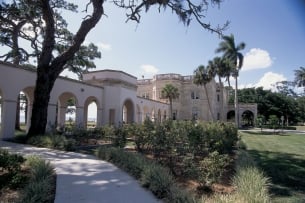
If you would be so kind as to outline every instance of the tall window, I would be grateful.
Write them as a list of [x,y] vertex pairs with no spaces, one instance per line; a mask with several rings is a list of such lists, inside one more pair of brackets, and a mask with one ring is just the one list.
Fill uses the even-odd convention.
[[191,92],[191,99],[200,99],[199,94],[199,92]]
[[193,120],[197,120],[199,117],[199,111],[197,107],[193,107],[192,110],[192,118]]
[[220,97],[218,93],[217,95],[217,102],[221,101],[220,100]]

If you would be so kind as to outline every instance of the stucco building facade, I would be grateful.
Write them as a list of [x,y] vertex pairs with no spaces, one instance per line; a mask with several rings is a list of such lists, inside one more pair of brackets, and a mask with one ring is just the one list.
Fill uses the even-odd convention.
[[[66,112],[68,105],[68,100],[73,98],[75,102],[75,124],[80,127],[86,127],[88,120],[88,108],[91,103],[96,103],[96,127],[108,124],[133,123],[131,122],[141,123],[147,118],[160,122],[165,119],[169,118],[169,105],[167,100],[161,98],[161,92],[165,84],[171,84],[177,87],[179,91],[179,97],[173,101],[173,115],[176,120],[189,120],[194,119],[210,121],[215,120],[227,121],[228,112],[234,111],[233,107],[227,104],[228,97],[226,90],[222,85],[215,82],[214,80],[207,84],[208,95],[202,86],[194,85],[192,76],[182,76],[178,74],[159,74],[150,79],[138,79],[130,74],[117,70],[102,70],[100,71],[93,71],[83,75],[83,81],[75,80],[63,77],[59,77],[56,81],[51,93],[48,107],[47,124],[47,130],[65,125],[66,119]],[[37,71],[13,65],[9,63],[0,62],[0,106],[1,110],[0,131],[0,139],[8,139],[14,137],[18,98],[21,91],[26,97],[27,114],[26,131],[30,126],[31,113],[34,97],[34,91]],[[256,106],[248,104],[246,105],[240,105],[240,120],[244,111],[251,111],[255,118],[257,113]],[[211,103],[212,114],[209,113],[208,100],[207,95]]]
[[[227,91],[222,84],[216,83],[214,79],[206,85],[207,93],[204,91],[204,87],[193,84],[193,76],[183,76],[179,74],[170,74],[159,74],[150,79],[144,79],[138,80],[137,97],[150,98],[159,101],[164,102],[168,102],[167,99],[162,99],[161,94],[163,87],[167,84],[171,84],[179,89],[179,98],[173,100],[173,115],[174,119],[181,120],[187,120],[196,119],[210,121],[215,120],[213,121],[219,120],[226,121],[226,113],[228,108],[227,95]],[[211,113],[209,112],[208,99],[209,99],[211,107]]]

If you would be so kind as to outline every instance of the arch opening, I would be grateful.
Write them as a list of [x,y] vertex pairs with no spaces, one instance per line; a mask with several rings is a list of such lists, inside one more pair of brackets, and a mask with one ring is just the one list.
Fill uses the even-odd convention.
[[56,115],[57,113],[56,120],[56,125],[60,127],[65,127],[63,126],[71,127],[75,125],[76,117],[76,107],[78,103],[76,98],[74,94],[67,92],[66,93],[62,93],[59,97],[57,105],[57,110]]
[[241,120],[242,127],[253,127],[254,125],[254,113],[252,111],[248,110],[247,110],[243,112],[242,115],[242,122]]
[[227,115],[227,122],[235,122],[235,112],[236,111],[232,110],[228,112]]
[[128,100],[125,101],[122,108],[123,111],[122,115],[122,119],[123,123],[127,124],[135,122],[134,121],[134,105],[132,101],[128,99]]
[[85,112],[86,124],[87,128],[95,128],[97,125],[97,112],[98,106],[97,99],[94,97],[90,97],[86,100],[85,105]]

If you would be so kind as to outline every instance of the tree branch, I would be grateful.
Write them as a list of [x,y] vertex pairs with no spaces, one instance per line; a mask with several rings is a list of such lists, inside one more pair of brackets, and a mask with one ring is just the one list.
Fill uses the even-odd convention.
[[42,12],[43,14],[43,18],[46,24],[45,36],[42,47],[42,51],[38,61],[38,68],[40,67],[47,66],[49,65],[52,58],[52,52],[54,48],[55,44],[55,24],[53,15],[53,11],[49,3],[49,0],[43,0],[39,3],[41,3]]
[[64,68],[64,64],[65,65],[67,61],[71,60],[75,54],[79,49],[81,45],[84,41],[86,36],[92,28],[94,28],[96,24],[97,24],[104,12],[103,5],[104,1],[102,0],[91,0],[90,2],[92,3],[93,7],[93,11],[91,17],[84,20],[83,21],[80,26],[76,34],[73,39],[72,45],[63,53],[59,56],[54,59],[51,66],[56,70],[56,74],[60,74]]

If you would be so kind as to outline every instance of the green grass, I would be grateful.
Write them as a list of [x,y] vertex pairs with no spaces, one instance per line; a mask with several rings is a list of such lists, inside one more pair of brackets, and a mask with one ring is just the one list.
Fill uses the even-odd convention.
[[259,132],[241,132],[243,142],[247,145],[247,150],[257,163],[259,167],[261,167],[265,173],[270,179],[272,183],[270,186],[270,192],[273,197],[272,202],[305,202],[305,135],[289,134],[282,135],[262,134]]

